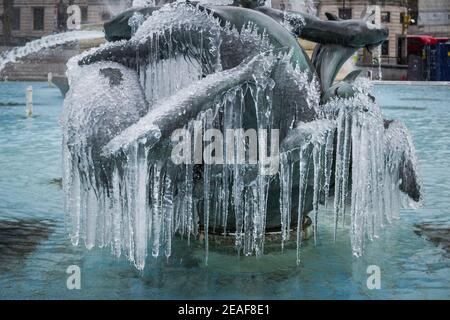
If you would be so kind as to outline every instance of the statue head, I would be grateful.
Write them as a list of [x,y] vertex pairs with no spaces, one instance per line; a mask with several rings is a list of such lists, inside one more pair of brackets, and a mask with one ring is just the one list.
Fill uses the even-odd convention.
[[253,9],[264,5],[265,4],[265,0],[240,0],[240,4],[242,7],[249,8]]
[[345,44],[346,46],[360,48],[365,47],[369,49],[369,50],[382,44],[389,36],[389,28],[383,25],[375,23],[373,20],[375,13],[374,11],[363,11],[360,19],[354,19],[344,20],[330,13],[325,13],[328,19],[332,21],[338,21],[340,24],[340,28],[336,30],[337,34],[341,34],[341,38],[346,38]]

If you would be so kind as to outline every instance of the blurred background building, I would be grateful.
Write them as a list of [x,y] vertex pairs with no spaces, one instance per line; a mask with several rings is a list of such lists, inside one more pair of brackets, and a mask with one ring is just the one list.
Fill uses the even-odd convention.
[[[330,12],[344,19],[355,19],[360,18],[361,12],[368,7],[375,12],[375,22],[384,24],[389,27],[390,32],[389,37],[382,45],[378,52],[371,53],[364,49],[359,50],[355,58],[355,63],[358,67],[382,76],[386,80],[450,80],[450,44],[447,43],[450,37],[450,0],[272,0],[272,6],[277,9],[288,10],[304,10],[316,15],[322,19],[326,19],[325,13]],[[304,43],[304,47],[308,48],[310,54],[315,44]]]
[[[445,47],[450,35],[450,0],[271,0],[266,3],[276,9],[308,12],[322,19],[326,19],[325,13],[330,12],[344,19],[358,19],[365,7],[375,11],[375,22],[384,24],[389,27],[390,33],[389,37],[376,52],[369,52],[365,49],[360,49],[353,59],[353,63],[374,73],[383,74],[383,79],[422,79],[429,80],[433,78],[432,65],[438,60],[438,65],[449,64],[446,68],[450,69],[450,55]],[[47,35],[66,31],[67,15],[67,7],[74,4],[80,6],[83,29],[92,28],[101,29],[103,23],[132,5],[133,0],[0,0],[0,52],[14,46],[22,45],[29,41]],[[302,41],[302,45],[311,54],[316,44]],[[160,5],[174,0],[134,0],[142,3],[153,1]],[[215,3],[219,0],[210,0]]]
[[411,30],[411,33],[417,34],[421,34],[430,35],[434,37],[449,37],[450,33],[450,0],[418,0],[417,3],[418,18],[417,23]]
[[[389,37],[383,44],[381,48],[381,58],[383,63],[390,64],[401,64],[406,62],[407,51],[406,50],[406,43],[407,27],[411,24],[411,20],[416,21],[408,17],[408,26],[405,25],[405,18],[414,14],[410,8],[409,0],[385,0],[381,1],[373,0],[281,0],[272,0],[273,6],[282,9],[290,10],[300,6],[305,7],[316,7],[317,15],[320,19],[326,20],[325,12],[329,12],[343,19],[356,19],[360,18],[362,11],[368,8],[375,11],[375,22],[384,24],[389,27],[390,32]],[[369,53],[362,50],[359,54],[359,59],[368,64],[374,57]]]
[[59,32],[66,30],[67,14],[67,7],[73,4],[79,5],[81,12],[81,16],[82,24],[100,24],[108,20],[113,16],[131,5],[131,0],[26,0],[0,0],[0,21],[2,33],[0,35],[0,43],[4,45],[19,45],[46,35]]

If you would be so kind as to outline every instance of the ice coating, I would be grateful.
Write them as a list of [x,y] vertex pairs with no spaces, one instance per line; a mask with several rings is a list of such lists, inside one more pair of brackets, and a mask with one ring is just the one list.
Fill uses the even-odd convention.
[[272,64],[273,57],[258,56],[247,63],[234,69],[219,72],[208,76],[202,80],[195,82],[191,85],[180,90],[175,94],[167,98],[160,104],[155,105],[145,117],[141,118],[137,124],[130,127],[125,130],[106,145],[104,151],[106,155],[117,153],[121,148],[126,148],[134,142],[143,139],[151,145],[157,142],[161,137],[162,130],[166,135],[161,138],[167,138],[167,134],[172,132],[181,125],[177,121],[180,114],[190,118],[204,111],[203,107],[210,108],[208,104],[212,97],[218,96],[228,90],[252,80],[256,76],[257,72],[266,73],[269,71]]
[[25,45],[21,47],[17,47],[0,55],[0,73],[8,63],[14,62],[18,59],[25,57],[30,54],[38,52],[44,49],[50,48],[56,46],[76,41],[103,38],[105,33],[98,31],[70,31],[68,32],[60,33],[53,35],[46,36],[36,40],[29,42]]
[[128,24],[131,28],[131,34],[134,35],[145,20],[145,18],[143,14],[139,12],[135,12],[132,17],[128,20]]
[[300,31],[302,28],[306,23],[304,17],[301,15],[286,11],[283,14],[283,26],[292,32],[300,34]]
[[[101,161],[100,156],[101,149],[108,140],[139,119],[147,110],[147,106],[135,72],[117,63],[104,62],[78,68],[76,74],[83,77],[83,81],[71,81],[71,86],[64,104],[64,111],[62,121],[64,135],[63,160],[63,184],[66,195],[66,211],[70,214],[69,219],[71,227],[70,236],[74,244],[79,243],[80,233],[84,231],[84,239],[86,246],[92,248],[98,238],[101,244],[108,242],[109,237],[106,225],[101,225],[104,232],[97,230],[97,211],[93,209],[93,202],[111,200],[104,194],[98,193],[108,191],[99,187],[111,173],[111,170],[95,170],[96,165]],[[107,215],[105,207],[98,215]],[[123,101],[127,101],[127,105],[123,105]]]
[[[97,241],[94,233],[97,210],[101,212],[111,210],[111,225],[102,225],[101,229],[110,234],[101,238],[112,239],[113,251],[119,256],[124,250],[128,258],[140,269],[144,268],[147,253],[146,238],[150,239],[152,255],[156,257],[162,252],[169,257],[171,251],[170,242],[174,234],[178,233],[189,238],[198,236],[200,231],[195,222],[201,217],[198,211],[199,201],[194,195],[192,165],[175,167],[169,159],[162,163],[140,140],[131,143],[125,151],[126,160],[124,164],[120,157],[112,160],[112,184],[101,192],[93,193],[85,199],[72,194],[67,201],[75,204],[71,211],[76,218],[80,215],[79,206],[86,208],[86,218],[80,218],[90,223],[84,223],[86,236],[86,245],[89,249]],[[230,191],[221,185],[212,193],[211,184],[224,179],[223,174],[227,175],[234,181],[232,194],[237,198],[238,190],[248,189],[247,194],[251,195],[254,208],[259,210],[241,211],[242,206],[235,202],[238,209],[236,222],[241,233],[236,232],[236,241],[243,243],[242,238],[245,238],[245,249],[247,253],[263,254],[264,218],[261,214],[265,206],[265,199],[258,195],[257,190],[266,190],[268,185],[267,179],[251,179],[250,185],[246,187],[246,183],[241,174],[248,170],[245,166],[221,169],[217,178],[217,168],[204,167],[204,187],[203,198],[205,209],[204,213],[205,229],[213,221],[226,221],[225,216],[228,212],[227,206],[223,205],[215,213],[210,209],[210,205],[223,202],[223,195],[228,194],[224,197],[231,200]],[[239,105],[247,86],[245,84],[233,88],[224,94],[223,98],[215,101],[210,105],[214,109],[226,109],[232,113]],[[218,119],[213,117],[218,112],[206,111],[198,116],[197,120],[204,126],[212,126]],[[92,190],[91,181],[76,179],[69,183],[68,189],[78,188],[81,183],[81,190]],[[84,172],[86,167],[70,169],[71,174],[78,178],[80,172]],[[113,198],[105,197],[108,202],[102,203],[96,194],[112,194]],[[246,228],[240,223],[245,214],[248,218]],[[262,97],[255,100],[256,105],[264,105],[264,98]],[[231,126],[237,126],[238,119],[231,121]],[[67,160],[68,153],[65,161],[73,164],[74,160]],[[115,238],[111,238],[111,234],[116,234]],[[94,171],[92,176],[99,176]],[[97,167],[92,163],[91,168]],[[187,127],[194,126],[190,123]],[[100,188],[105,188],[104,183]]]
[[[406,190],[400,184],[421,186],[420,177],[416,176],[418,169],[417,159],[410,134],[402,123],[394,121],[385,129],[381,110],[367,95],[371,87],[364,81],[358,81],[356,85],[359,92],[353,99],[334,99],[324,106],[325,119],[299,124],[283,142],[283,151],[280,171],[281,191],[280,202],[282,241],[289,240],[289,227],[292,219],[288,209],[292,200],[289,196],[292,185],[293,160],[300,162],[300,167],[306,167],[304,174],[312,173],[313,177],[308,185],[308,179],[300,174],[299,195],[303,194],[307,188],[313,188],[313,218],[314,237],[316,241],[320,198],[323,206],[330,196],[331,171],[334,170],[334,197],[335,235],[338,231],[338,222],[350,221],[352,249],[354,256],[362,256],[364,248],[364,242],[378,237],[382,226],[399,218],[400,207],[419,207],[422,199],[418,190]],[[297,238],[300,247],[301,237]],[[417,193],[409,196],[410,192]]]
[[[335,230],[338,226],[338,221],[344,221],[350,213],[352,251],[355,256],[359,256],[363,254],[365,240],[377,238],[382,227],[393,220],[399,218],[399,208],[404,207],[416,207],[422,201],[420,196],[414,200],[402,201],[408,190],[402,190],[400,184],[406,175],[398,169],[406,163],[417,170],[417,160],[408,130],[402,124],[385,130],[384,122],[380,108],[374,103],[366,93],[371,88],[364,82],[359,82],[360,93],[349,99],[336,99],[329,102],[325,107],[328,113],[334,115],[337,125],[337,138],[336,151],[334,211],[335,215]],[[415,185],[421,188],[420,178],[415,176]],[[394,138],[393,133],[396,129],[398,138]],[[407,173],[413,174],[411,170]]]
[[[406,126],[401,122],[393,120],[386,123],[388,127],[385,132],[386,156],[391,165],[389,168],[390,172],[401,177],[400,184],[400,190],[402,191],[401,200],[404,207],[417,208],[421,206],[423,201],[423,193],[415,189],[412,190],[407,188],[412,185],[422,186],[421,176],[417,174],[420,170],[419,169],[417,156],[412,138]],[[408,198],[406,194],[413,194]]]
[[[72,239],[76,245],[82,237],[87,248],[108,246],[117,257],[123,254],[141,271],[145,266],[147,257],[172,256],[172,238],[183,237],[187,242],[202,241],[205,248],[205,263],[209,263],[210,235],[233,236],[235,249],[243,255],[263,255],[267,232],[275,230],[280,233],[280,248],[290,241],[297,242],[297,263],[301,262],[301,248],[307,222],[311,217],[314,242],[318,241],[322,207],[332,202],[335,220],[335,235],[341,223],[349,224],[353,255],[363,255],[366,240],[377,238],[381,227],[397,217],[400,206],[420,203],[410,185],[420,185],[414,148],[407,130],[401,123],[393,122],[387,126],[380,109],[370,98],[371,88],[367,82],[359,80],[353,83],[353,98],[333,97],[322,105],[319,79],[293,62],[292,53],[275,51],[265,31],[250,22],[239,29],[221,22],[209,11],[179,3],[154,12],[137,30],[131,40],[104,45],[70,61],[68,74],[71,88],[66,99],[63,119],[64,185]],[[225,163],[208,165],[213,153],[203,153],[213,142],[200,139],[194,133],[214,129],[221,131],[250,128],[267,130],[267,136],[278,128],[281,145],[278,172],[273,176],[264,174],[266,169],[262,162],[240,164],[237,150],[251,151],[244,135],[228,135],[222,142]],[[175,129],[184,129],[193,155],[199,153],[204,163],[195,166],[191,163],[175,164],[171,158],[172,144],[171,135]],[[270,149],[262,138],[258,142],[259,154]],[[241,46],[246,50],[234,61],[229,61]],[[414,200],[403,201],[403,192]],[[90,59],[86,65],[77,63]],[[289,239],[294,231],[296,239]]]

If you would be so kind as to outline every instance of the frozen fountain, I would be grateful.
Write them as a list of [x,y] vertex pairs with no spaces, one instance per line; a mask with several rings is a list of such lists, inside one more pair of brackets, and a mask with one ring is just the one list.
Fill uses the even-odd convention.
[[[105,26],[106,38],[112,41],[73,58],[68,64],[69,91],[65,100],[63,119],[63,160],[67,218],[71,240],[74,245],[84,243],[87,248],[108,247],[117,256],[124,254],[139,270],[144,268],[147,255],[171,257],[173,237],[185,238],[187,242],[202,241],[207,262],[210,238],[232,238],[236,251],[248,255],[262,255],[269,235],[276,233],[280,246],[293,241],[297,247],[297,263],[301,258],[301,246],[309,232],[317,242],[319,225],[324,207],[333,209],[335,232],[349,229],[353,255],[362,256],[366,242],[378,237],[382,227],[398,217],[401,206],[419,206],[422,196],[414,147],[407,129],[401,122],[384,119],[370,92],[370,83],[353,72],[340,82],[333,81],[341,67],[358,48],[378,46],[387,36],[387,28],[371,23],[371,12],[356,20],[341,21],[330,13],[326,22],[304,12],[284,12],[261,6],[263,1],[242,0],[240,4],[218,6],[180,1],[161,7],[139,7],[126,11]],[[313,58],[309,59],[297,41],[298,36],[317,43]],[[185,148],[177,149],[183,141]]]

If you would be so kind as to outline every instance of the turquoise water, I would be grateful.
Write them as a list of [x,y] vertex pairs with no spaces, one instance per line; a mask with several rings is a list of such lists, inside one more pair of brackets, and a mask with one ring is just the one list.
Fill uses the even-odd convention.
[[[63,101],[57,89],[48,87],[46,83],[34,83],[34,116],[26,119],[24,100],[27,83],[0,83],[0,298],[51,299],[107,299],[227,298],[308,299],[366,299],[383,298],[450,299],[450,265],[449,252],[415,233],[417,226],[426,223],[450,229],[450,126],[450,91],[448,87],[395,86],[377,86],[375,93],[387,116],[403,120],[412,132],[420,159],[420,165],[425,187],[425,206],[417,211],[403,211],[401,219],[385,229],[380,239],[368,244],[364,257],[359,259],[352,258],[347,230],[341,228],[336,244],[332,240],[332,230],[325,214],[319,233],[319,241],[316,247],[310,240],[302,249],[302,265],[296,267],[295,250],[287,248],[282,254],[278,245],[269,249],[269,253],[261,259],[239,257],[211,249],[208,268],[203,265],[203,249],[193,246],[188,248],[183,244],[175,245],[176,257],[155,261],[150,257],[145,272],[139,272],[123,258],[113,258],[108,249],[86,249],[73,247],[67,239],[64,228],[63,195],[59,182],[61,176],[60,161],[61,130],[58,123]],[[368,275],[366,271],[369,265],[378,265],[381,270],[381,290],[368,290],[366,283]],[[72,265],[80,266],[81,273],[81,290],[67,290],[67,268]]]

